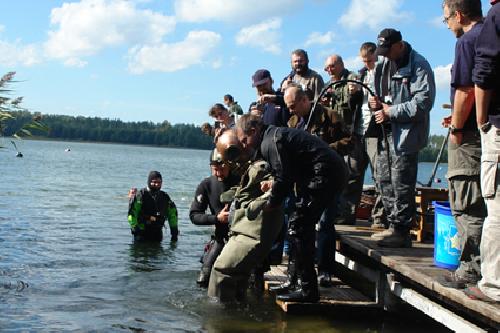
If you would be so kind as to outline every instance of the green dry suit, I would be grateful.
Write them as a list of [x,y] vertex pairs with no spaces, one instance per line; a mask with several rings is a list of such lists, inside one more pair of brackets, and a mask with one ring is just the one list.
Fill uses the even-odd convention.
[[[268,163],[264,161],[258,161],[251,164],[243,176],[240,184],[237,188],[234,197],[235,210],[229,235],[229,240],[216,261],[212,270],[209,285],[208,296],[218,297],[221,301],[231,301],[244,298],[251,270],[261,263],[268,255],[274,242],[277,238],[283,225],[283,207],[279,206],[269,211],[263,211],[263,207],[268,201],[270,191],[263,193],[260,187],[260,182],[271,179],[270,169]],[[223,193],[221,197],[227,194]]]
[[[176,206],[167,193],[161,190],[155,191],[151,191],[147,188],[143,188],[131,199],[129,204],[128,221],[135,240],[146,240],[161,241],[163,236],[162,230],[166,219],[168,220],[172,241],[177,241],[178,233],[178,219]],[[151,221],[151,216],[154,216],[156,221]]]

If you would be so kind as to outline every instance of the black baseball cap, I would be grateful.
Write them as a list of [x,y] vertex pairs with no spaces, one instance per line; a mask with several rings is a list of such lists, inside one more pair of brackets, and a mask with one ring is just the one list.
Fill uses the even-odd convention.
[[402,37],[401,32],[391,28],[387,28],[382,30],[379,34],[377,38],[377,44],[376,55],[379,55],[384,56],[388,53],[391,46],[398,42],[402,41]]
[[252,81],[253,81],[252,87],[255,87],[264,83],[267,82],[268,79],[271,79],[271,75],[269,71],[265,69],[258,69],[252,77]]

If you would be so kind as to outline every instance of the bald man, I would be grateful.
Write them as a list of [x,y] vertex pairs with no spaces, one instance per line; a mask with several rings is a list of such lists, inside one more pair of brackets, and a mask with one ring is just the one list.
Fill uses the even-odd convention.
[[[326,105],[334,110],[346,126],[347,131],[351,133],[351,149],[343,156],[349,168],[350,174],[348,184],[340,198],[339,205],[340,218],[335,222],[338,224],[355,224],[356,219],[355,214],[356,208],[360,201],[362,192],[364,178],[364,174],[368,161],[362,141],[363,129],[363,119],[361,115],[361,109],[363,101],[363,93],[359,86],[349,83],[336,85],[330,91],[330,96],[326,100]],[[359,75],[344,68],[343,58],[339,55],[335,54],[328,57],[325,62],[325,70],[330,76],[330,80],[326,85],[342,80],[357,80]]]
[[[223,302],[239,301],[244,300],[250,274],[252,270],[258,268],[270,253],[273,243],[277,238],[283,225],[283,208],[281,204],[271,209],[264,209],[271,193],[266,185],[272,179],[270,165],[261,159],[251,163],[244,173],[240,183],[235,192],[221,194],[221,201],[225,202],[230,201],[224,197],[234,195],[234,213],[231,223],[229,240],[215,262],[210,277],[208,295],[212,297],[216,297]],[[217,149],[224,158],[239,159],[242,163],[247,158],[237,152],[242,150],[234,131],[228,129],[218,138]]]

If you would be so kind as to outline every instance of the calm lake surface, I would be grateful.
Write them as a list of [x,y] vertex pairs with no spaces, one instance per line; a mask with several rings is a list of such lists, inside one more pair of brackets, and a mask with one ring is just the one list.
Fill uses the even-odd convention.
[[[250,299],[248,304],[230,308],[208,301],[204,290],[199,289],[195,283],[203,246],[211,234],[211,228],[191,225],[188,210],[197,185],[209,172],[207,151],[101,144],[35,141],[17,143],[25,158],[16,158],[11,146],[0,150],[0,331],[29,332],[52,331],[140,332],[144,331],[165,332],[397,332],[417,332],[422,330],[422,322],[408,325],[408,321],[390,317],[380,321],[364,320],[361,313],[356,320],[342,320],[325,317],[284,315],[267,295],[260,299]],[[163,173],[164,187],[178,206],[180,235],[178,244],[170,244],[168,235],[160,246],[133,245],[126,217],[128,205],[127,192],[130,187],[145,187],[148,172],[154,169]],[[421,163],[419,181],[427,182],[433,165]],[[425,323],[427,330],[443,330],[438,324]],[[445,167],[438,170],[438,177],[444,180]]]

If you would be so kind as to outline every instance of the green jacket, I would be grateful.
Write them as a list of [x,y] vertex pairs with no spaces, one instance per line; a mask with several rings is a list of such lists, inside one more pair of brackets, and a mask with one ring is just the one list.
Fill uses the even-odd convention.
[[[339,84],[334,87],[332,96],[329,100],[328,106],[339,115],[341,122],[345,124],[346,128],[351,132],[353,125],[353,121],[355,122],[354,126],[359,123],[361,115],[361,107],[363,99],[363,94],[361,89],[353,94],[349,94],[348,89],[348,84]],[[341,80],[358,80],[357,74],[344,69],[341,76]]]
[[[171,234],[177,234],[178,230],[178,214],[175,204],[166,192],[160,190],[155,196],[146,188],[142,188],[131,200],[130,198],[128,216],[128,221],[132,230],[160,229],[164,226],[165,220],[168,220]],[[150,221],[150,216],[155,216],[156,220],[155,222]]]

